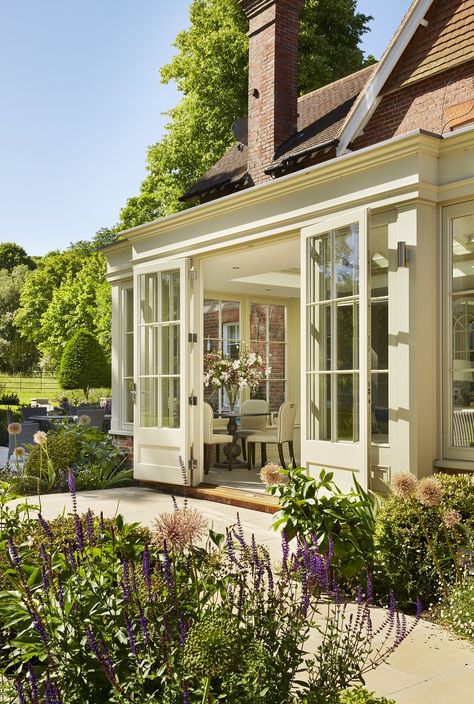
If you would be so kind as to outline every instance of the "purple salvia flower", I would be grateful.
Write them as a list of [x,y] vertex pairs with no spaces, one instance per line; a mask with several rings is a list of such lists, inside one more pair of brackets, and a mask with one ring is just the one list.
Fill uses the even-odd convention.
[[255,536],[256,535],[252,534],[251,538],[252,558],[253,560],[253,564],[259,571],[261,567],[261,561],[258,552]]
[[136,571],[134,562],[130,562],[131,582],[131,586],[132,594],[137,595],[138,591],[138,589],[136,577]]
[[226,527],[226,548],[227,554],[231,562],[238,565],[238,561],[235,554],[233,542],[232,537],[230,530]]
[[36,610],[32,606],[28,606],[28,610],[32,618],[33,625],[39,636],[44,645],[47,645],[49,639],[44,625],[41,618]]
[[67,556],[72,570],[75,571],[77,566],[76,564],[76,560],[74,548],[72,542],[68,542],[67,552]]
[[330,562],[331,562],[332,559],[334,554],[334,542],[332,536],[329,536],[328,543],[328,549],[327,556]]
[[142,569],[145,585],[149,594],[150,594],[151,590],[151,576],[152,572],[151,568],[150,553],[148,544],[145,544],[142,561]]
[[8,537],[8,551],[11,560],[13,564],[16,568],[20,568],[21,562],[19,555],[18,550],[11,537]]
[[359,607],[362,604],[363,598],[362,590],[360,586],[357,589],[357,593],[356,600]]
[[180,646],[183,647],[185,646],[187,635],[187,631],[186,626],[183,620],[180,618],[178,621],[179,638]]
[[171,497],[172,501],[174,510],[177,511],[179,510],[179,507],[176,499],[175,496],[173,496]]
[[131,650],[135,657],[139,656],[138,655],[138,648],[133,627],[132,623],[126,611],[124,611],[124,619],[128,642]]
[[267,569],[268,583],[268,589],[270,593],[273,593],[274,589],[274,578],[271,566],[269,563],[266,568]]
[[373,595],[373,584],[372,577],[370,573],[367,573],[367,601],[370,603],[372,601]]
[[127,562],[123,560],[122,565],[122,581],[121,579],[122,590],[126,601],[131,602],[132,600],[130,581],[129,566]]
[[113,523],[111,521],[110,525],[110,529],[111,539],[114,544],[115,542],[115,531]]
[[101,510],[100,514],[99,523],[100,538],[102,541],[105,537],[105,525],[103,512]]
[[236,522],[237,527],[236,532],[237,538],[241,546],[245,548],[246,547],[246,543],[244,535],[243,527],[241,522],[240,515],[241,514],[237,513],[237,524]]
[[111,683],[115,683],[115,677],[113,665],[107,649],[103,643],[101,649],[94,635],[90,626],[86,626],[85,631],[86,637],[91,651],[101,665],[108,679]]
[[282,556],[282,566],[284,571],[287,571],[288,564],[289,550],[289,543],[287,535],[284,529],[281,534]]
[[150,638],[147,620],[145,615],[144,610],[140,602],[138,603],[139,615],[139,619],[140,627],[142,634],[145,645],[150,645]]
[[184,509],[186,509],[188,504],[187,492],[188,480],[188,476],[186,468],[182,456],[178,456],[178,463],[181,473],[183,484],[185,488],[184,497]]
[[49,540],[52,542],[54,539],[53,533],[50,525],[46,519],[42,516],[41,511],[38,515],[38,521],[43,531]]
[[393,619],[395,614],[396,603],[395,598],[394,592],[391,589],[389,596],[389,608],[390,618]]
[[237,604],[238,611],[239,615],[243,610],[244,605],[245,589],[244,584],[241,580],[239,586],[238,606]]
[[41,572],[42,584],[45,592],[48,592],[50,587],[50,572],[48,562],[48,560],[45,549],[43,545],[41,545],[40,550],[40,555],[42,562]]
[[45,704],[61,704],[61,699],[59,691],[55,684],[51,682],[48,675],[45,687]]
[[421,601],[419,597],[418,596],[416,603],[416,620],[418,621],[421,617],[423,606]]
[[184,687],[183,696],[183,704],[190,704],[189,690],[188,690],[187,686]]
[[71,496],[73,508],[73,513],[76,514],[77,512],[77,496],[75,478],[73,471],[69,467],[68,472],[68,484],[69,492]]
[[80,518],[77,513],[74,513],[74,521],[76,538],[78,550],[83,553],[85,547],[84,540],[84,536],[82,524]]
[[18,696],[18,700],[19,704],[27,704],[27,700],[26,697],[21,680],[17,677],[15,680],[15,688]]
[[94,526],[93,515],[91,509],[89,508],[86,514],[86,520],[85,520],[88,539],[90,545],[94,545],[95,541]]
[[30,663],[28,667],[29,677],[29,681],[31,693],[31,704],[40,704],[38,685],[38,681],[36,672],[33,666]]

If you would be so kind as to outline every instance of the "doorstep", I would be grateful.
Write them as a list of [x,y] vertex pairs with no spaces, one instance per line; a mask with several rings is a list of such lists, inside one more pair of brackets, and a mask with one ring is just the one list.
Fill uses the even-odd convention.
[[155,482],[143,481],[137,481],[139,485],[158,490],[162,492],[178,496],[184,496],[213,502],[226,504],[232,506],[254,510],[266,513],[273,514],[278,511],[278,502],[275,498],[262,493],[255,493],[212,484],[203,483],[195,487],[188,487],[181,485],[174,485]]

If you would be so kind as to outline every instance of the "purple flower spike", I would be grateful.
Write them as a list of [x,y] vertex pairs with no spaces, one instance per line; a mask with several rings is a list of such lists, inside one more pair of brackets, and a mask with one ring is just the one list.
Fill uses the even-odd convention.
[[289,543],[287,535],[284,529],[281,534],[282,548],[282,566],[284,571],[286,571],[288,566],[289,548]]
[[25,694],[21,680],[18,677],[15,681],[15,688],[18,696],[18,700],[19,704],[27,704],[27,700]]
[[235,553],[232,537],[230,530],[226,527],[226,550],[230,561],[235,564],[239,564],[238,563]]
[[423,610],[423,607],[422,602],[418,596],[416,604],[416,620],[418,620],[422,617],[421,616]]
[[29,675],[29,681],[31,693],[31,704],[40,704],[37,675],[35,670],[30,663],[28,667]]
[[100,538],[102,540],[103,540],[105,536],[105,525],[103,512],[101,510],[100,515],[99,522]]
[[74,571],[76,570],[76,562],[74,549],[73,545],[70,541],[68,544],[68,548],[67,557],[68,557],[71,569]]
[[124,611],[124,619],[128,642],[131,650],[134,656],[137,657],[138,655],[138,648],[132,623],[126,611]]
[[107,678],[111,683],[115,683],[115,674],[112,662],[108,651],[104,643],[101,649],[94,635],[90,626],[86,626],[85,631],[86,637],[91,651],[101,665],[104,672]]
[[77,513],[74,513],[74,521],[76,538],[78,550],[83,553],[85,545],[83,529],[81,521]]
[[185,686],[183,694],[183,704],[190,704],[189,691],[187,687],[188,686]]
[[129,565],[126,561],[122,561],[122,578],[121,582],[122,586],[122,590],[126,601],[131,602],[132,600],[130,581]]
[[93,516],[91,509],[89,508],[86,514],[86,529],[88,538],[90,545],[94,545],[95,543],[94,525]]
[[185,646],[187,635],[187,631],[186,626],[183,620],[181,618],[178,620],[179,638],[180,646],[183,647]]
[[151,578],[152,572],[151,565],[149,547],[147,543],[144,548],[142,562],[142,568],[145,585],[149,594],[151,591]]
[[8,552],[12,561],[12,562],[16,568],[19,568],[21,563],[20,556],[19,558],[18,550],[12,539],[9,536],[8,541]]
[[150,645],[150,637],[148,627],[148,623],[141,603],[138,604],[139,612],[139,619],[140,627],[142,634],[145,645]]
[[393,619],[395,614],[395,609],[396,605],[394,592],[390,590],[389,601],[389,608],[390,618]]
[[373,584],[372,577],[370,573],[367,573],[367,602],[371,603],[373,596]]
[[47,537],[51,542],[55,539],[54,538],[50,525],[44,518],[40,512],[38,515],[38,521],[43,531]]
[[33,621],[33,625],[39,636],[44,645],[47,645],[49,639],[44,625],[38,613],[30,607],[29,611]]
[[76,514],[77,512],[77,496],[75,478],[73,471],[69,467],[68,472],[68,486],[72,501],[73,509],[73,513]]

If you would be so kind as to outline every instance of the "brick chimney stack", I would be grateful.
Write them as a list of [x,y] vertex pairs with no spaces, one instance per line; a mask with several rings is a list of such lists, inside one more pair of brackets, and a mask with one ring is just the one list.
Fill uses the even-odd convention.
[[297,131],[298,66],[299,13],[305,0],[238,0],[249,21],[249,81],[248,126],[248,168],[255,185],[271,179],[263,171],[271,165],[275,150]]

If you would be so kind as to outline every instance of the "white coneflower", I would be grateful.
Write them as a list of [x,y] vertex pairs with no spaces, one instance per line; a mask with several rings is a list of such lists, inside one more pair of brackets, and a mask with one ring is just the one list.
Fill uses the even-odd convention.
[[285,479],[285,475],[283,474],[281,466],[276,463],[268,463],[261,469],[260,473],[260,477],[262,481],[267,487],[275,485],[282,484]]
[[417,485],[417,478],[411,473],[406,471],[397,473],[393,478],[391,482],[390,487],[394,495],[404,499],[412,497],[416,491]]
[[443,513],[442,519],[444,524],[447,528],[452,528],[458,525],[462,522],[462,515],[458,511],[454,510],[448,510]]
[[207,527],[207,522],[203,514],[199,511],[195,509],[185,508],[180,508],[171,513],[165,513],[160,515],[155,521],[152,528],[153,542],[162,548],[166,542],[168,548],[179,551],[201,539],[202,536]]
[[84,415],[80,415],[78,419],[78,425],[82,426],[86,426],[90,424],[91,423],[91,419],[89,415],[83,414]]
[[22,429],[22,425],[20,423],[16,422],[12,422],[7,426],[7,430],[9,434],[13,435],[17,435],[21,433]]
[[47,436],[46,432],[42,431],[38,431],[33,435],[33,440],[36,444],[41,445],[45,444],[47,441]]
[[424,477],[418,484],[416,492],[416,497],[421,504],[427,507],[431,507],[438,506],[441,501],[443,493],[443,489],[439,481],[434,477]]

